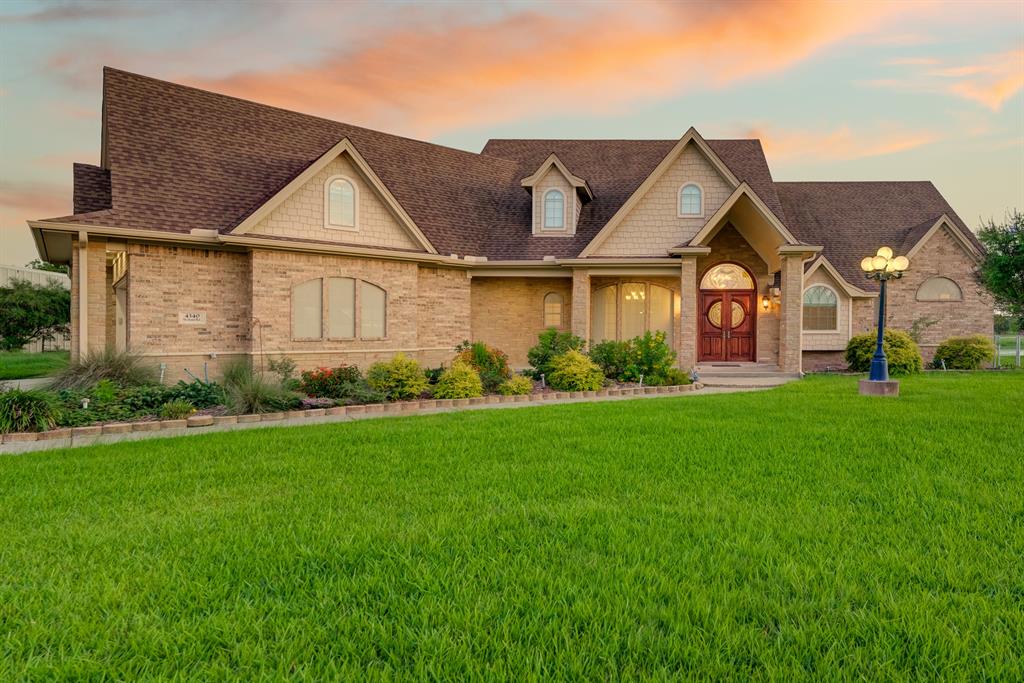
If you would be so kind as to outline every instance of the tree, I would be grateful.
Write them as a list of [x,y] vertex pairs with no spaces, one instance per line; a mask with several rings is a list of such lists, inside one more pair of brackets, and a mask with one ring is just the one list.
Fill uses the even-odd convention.
[[0,350],[15,350],[34,340],[51,340],[59,334],[69,332],[71,293],[54,280],[45,285],[35,284],[23,279],[12,279],[9,284],[0,288]]
[[1014,210],[1007,214],[1004,224],[998,224],[990,219],[987,225],[983,225],[977,236],[986,248],[987,253],[979,271],[981,281],[994,297],[997,307],[1016,317],[1024,316],[1024,213]]
[[51,272],[61,273],[66,275],[69,274],[69,267],[66,265],[60,265],[36,259],[26,264],[26,267],[36,270]]

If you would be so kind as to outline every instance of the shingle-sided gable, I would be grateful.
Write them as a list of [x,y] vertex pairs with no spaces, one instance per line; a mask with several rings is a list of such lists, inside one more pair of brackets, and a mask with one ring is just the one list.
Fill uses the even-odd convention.
[[[690,143],[629,210],[593,252],[592,256],[665,256],[671,248],[692,238],[703,226],[708,216],[713,215],[730,195],[734,188],[729,180],[720,173],[696,144]],[[688,183],[696,184],[703,193],[703,210],[698,217],[679,216],[678,198],[680,189]]]

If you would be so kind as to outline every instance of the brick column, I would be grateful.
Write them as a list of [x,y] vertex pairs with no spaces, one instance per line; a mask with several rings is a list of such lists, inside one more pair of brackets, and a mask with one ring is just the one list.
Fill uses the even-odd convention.
[[590,318],[591,306],[591,279],[588,271],[576,268],[573,272],[571,312],[572,333],[580,337],[589,343],[591,336],[591,322]]
[[783,372],[800,372],[802,360],[802,341],[801,337],[802,325],[803,265],[803,255],[783,255],[781,259],[781,301],[779,313],[780,324],[779,333],[779,366]]
[[687,371],[697,364],[697,347],[698,339],[697,330],[698,290],[696,257],[684,257],[681,260],[680,290],[681,298],[680,327],[676,335],[679,340],[678,367]]
[[86,250],[85,276],[87,281],[87,290],[85,300],[85,313],[87,317],[87,339],[84,339],[82,349],[89,353],[101,351],[107,346],[107,296],[108,284],[106,268],[106,239],[89,238]]

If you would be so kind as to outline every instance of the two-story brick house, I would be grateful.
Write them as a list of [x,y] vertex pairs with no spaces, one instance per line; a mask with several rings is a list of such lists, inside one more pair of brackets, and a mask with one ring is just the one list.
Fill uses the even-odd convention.
[[291,356],[303,367],[351,363],[363,366],[402,350],[432,366],[450,360],[454,346],[464,339],[483,340],[506,351],[515,365],[525,366],[527,350],[546,326],[569,330],[589,340],[625,339],[649,330],[665,330],[683,368],[714,362],[775,364],[788,373],[838,363],[849,336],[872,329],[878,289],[859,272],[859,259],[885,244],[910,257],[910,272],[892,287],[891,324],[904,329],[927,317],[922,342],[926,353],[949,335],[992,332],[992,305],[973,279],[982,246],[930,182],[774,182],[758,140],[706,140],[692,128],[677,140],[490,140],[478,155],[113,70],[104,70],[101,164],[74,166],[74,214],[30,222],[42,258],[72,265],[72,354],[77,355],[107,346],[130,349],[164,365],[169,380],[207,364],[213,373],[225,358]]

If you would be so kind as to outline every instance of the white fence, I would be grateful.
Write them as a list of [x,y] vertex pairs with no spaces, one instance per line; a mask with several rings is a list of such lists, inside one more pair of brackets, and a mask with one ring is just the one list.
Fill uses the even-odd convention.
[[[0,265],[0,286],[7,286],[10,281],[14,279],[26,280],[35,284],[44,285],[51,281],[55,281],[66,289],[70,289],[71,285],[70,278],[64,274],[7,265]],[[23,349],[30,352],[35,352],[55,350],[66,350],[70,348],[70,339],[65,335],[58,335],[55,339],[45,342],[37,340],[26,345]]]
[[1019,335],[994,335],[994,342],[996,349],[995,367],[1005,367],[1010,366],[1019,368],[1022,367],[1022,349],[1024,349],[1024,336]]

